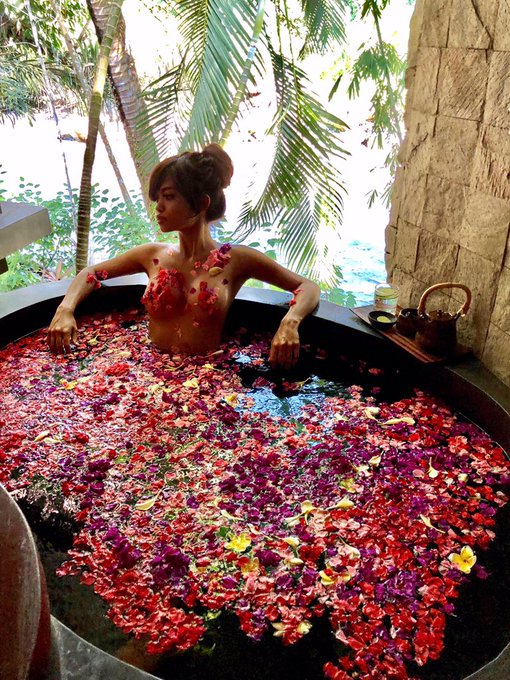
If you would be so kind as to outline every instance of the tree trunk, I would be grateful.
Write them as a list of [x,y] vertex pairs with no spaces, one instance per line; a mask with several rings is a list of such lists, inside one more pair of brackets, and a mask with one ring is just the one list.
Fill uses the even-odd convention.
[[[148,177],[153,167],[159,160],[159,155],[154,137],[150,132],[151,127],[142,95],[140,84],[133,58],[126,46],[125,37],[125,23],[121,17],[109,59],[109,73],[120,116],[125,130],[127,140],[139,179],[146,208],[149,212],[150,201],[148,197]],[[105,28],[108,12],[108,2],[104,0],[86,0],[97,33],[100,40]]]
[[[66,45],[69,56],[83,93],[83,99],[88,102],[90,98],[90,87],[87,81],[72,41],[59,8],[56,3],[56,0],[50,0],[51,6],[56,18]],[[104,126],[99,121],[99,133],[103,142],[106,152],[119,185],[120,190],[125,204],[132,217],[136,216],[135,209],[130,195],[126,186],[116,159],[108,139]]]
[[104,86],[107,73],[109,55],[120,17],[123,0],[109,0],[109,13],[101,43],[90,100],[88,130],[80,189],[78,213],[77,245],[76,254],[76,267],[77,273],[88,265],[88,251],[90,224],[91,194],[91,179],[98,133],[100,115],[102,106]]

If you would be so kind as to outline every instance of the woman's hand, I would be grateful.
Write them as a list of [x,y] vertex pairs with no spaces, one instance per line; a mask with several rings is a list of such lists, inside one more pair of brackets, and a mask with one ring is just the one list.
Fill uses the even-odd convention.
[[74,315],[75,308],[93,291],[100,285],[100,281],[110,278],[147,271],[154,258],[162,248],[162,244],[154,244],[150,243],[134,247],[125,253],[114,258],[82,269],[72,281],[62,302],[57,309],[49,327],[47,338],[50,349],[55,353],[68,353],[71,349],[71,344],[76,342],[78,335],[78,330]]
[[282,320],[272,342],[269,359],[272,366],[288,369],[296,363],[299,357],[300,345],[298,329],[300,324],[318,305],[320,298],[320,289],[318,285],[282,266],[267,256],[247,246],[237,245],[232,248],[231,268],[229,277],[234,295],[248,278],[254,278],[293,293],[293,297],[289,304],[289,310]]
[[63,353],[69,353],[71,350],[71,343],[77,342],[78,331],[74,313],[69,309],[58,307],[49,327],[47,337],[48,344],[52,352],[56,354]]
[[288,369],[295,365],[299,357],[300,347],[300,343],[297,320],[284,318],[281,323],[272,341],[269,358],[270,363],[273,368],[279,367]]

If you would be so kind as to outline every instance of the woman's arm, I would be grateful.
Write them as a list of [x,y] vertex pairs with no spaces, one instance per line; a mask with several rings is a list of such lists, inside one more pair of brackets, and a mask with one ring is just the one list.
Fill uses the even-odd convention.
[[299,357],[300,345],[298,328],[302,320],[317,307],[320,297],[320,289],[318,285],[306,278],[284,267],[265,255],[253,249],[242,246],[236,246],[239,257],[239,265],[236,269],[243,283],[249,278],[254,278],[294,293],[288,311],[283,318],[272,341],[269,360],[273,366],[281,366],[287,369],[296,363]]
[[74,315],[75,310],[79,303],[89,295],[95,288],[99,287],[101,279],[111,278],[146,271],[147,265],[158,246],[154,244],[146,244],[131,249],[125,253],[110,260],[83,269],[73,280],[64,298],[58,307],[49,327],[47,338],[50,349],[55,353],[69,352],[71,348],[71,342],[76,342],[78,334],[77,324]]

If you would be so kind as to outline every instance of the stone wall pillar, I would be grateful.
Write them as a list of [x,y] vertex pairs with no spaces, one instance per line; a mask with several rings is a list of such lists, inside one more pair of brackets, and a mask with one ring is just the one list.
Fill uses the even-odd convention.
[[[493,373],[510,386],[510,0],[417,0],[410,33],[407,80],[408,89],[405,114],[406,136],[400,152],[400,165],[395,179],[390,220],[386,234],[386,264],[390,280],[400,288],[402,306],[416,306],[424,289],[437,282],[452,281],[467,284],[473,293],[472,307],[467,316],[458,322],[459,340],[470,346]],[[449,295],[435,294],[429,298],[430,309],[457,310],[463,301],[463,293],[458,290]]]

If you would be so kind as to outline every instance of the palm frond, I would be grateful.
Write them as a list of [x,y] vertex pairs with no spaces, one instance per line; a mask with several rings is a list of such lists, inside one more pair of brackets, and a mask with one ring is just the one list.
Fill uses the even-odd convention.
[[[143,92],[146,109],[142,120],[137,120],[136,124],[139,131],[139,144],[137,150],[141,156],[148,152],[155,141],[160,159],[169,155],[169,137],[182,136],[182,127],[189,116],[191,105],[186,94],[186,82],[185,59],[148,86]],[[171,127],[174,134],[168,134]],[[147,117],[150,121],[147,126]]]
[[308,196],[304,196],[302,200],[293,208],[288,210],[282,215],[281,242],[281,248],[287,263],[301,272],[307,271],[308,274],[318,256],[317,236],[320,226],[317,212],[313,209],[313,205]]
[[[319,189],[313,197],[305,196],[299,204],[282,215],[281,224],[281,250],[287,264],[309,278],[331,286],[337,285],[339,281],[336,267],[329,253],[329,248],[338,237],[337,225],[332,215],[331,207],[329,203],[329,194]],[[324,231],[329,228],[331,232],[328,237],[324,238]]]
[[374,46],[368,47],[361,52],[353,64],[351,72],[351,80],[348,86],[347,92],[350,99],[358,97],[362,82],[369,81],[375,83],[375,91],[371,99],[372,107],[372,126],[376,144],[379,148],[383,148],[384,138],[390,138],[394,135],[399,136],[399,113],[396,109],[402,105],[404,86],[405,63],[400,57],[394,46],[384,42]]
[[237,0],[234,4],[229,0],[211,0],[207,2],[194,0],[190,2],[177,4],[176,12],[188,49],[188,74],[191,90],[194,96],[193,106],[188,126],[181,143],[181,148],[197,148],[209,141],[217,141],[228,117],[232,104],[232,100],[243,78],[243,72],[252,41],[252,37],[257,20],[257,5],[251,0]]
[[386,72],[386,68],[390,68],[390,73],[394,74],[402,72],[403,67],[403,63],[393,45],[384,42],[381,47],[377,46],[370,46],[362,51],[354,62],[352,68],[352,78],[348,88],[348,97],[352,99],[359,96],[361,82],[371,80],[376,82],[383,80]]
[[225,143],[232,129],[232,127],[238,115],[241,104],[245,96],[247,83],[250,78],[256,60],[257,50],[257,44],[262,33],[264,26],[265,4],[266,0],[258,0],[257,14],[253,28],[250,45],[244,61],[243,69],[238,82],[236,91],[229,109],[227,117],[220,139],[221,144]]
[[266,185],[255,204],[248,200],[243,207],[236,236],[243,239],[261,223],[274,223],[275,229],[282,235],[282,247],[291,266],[296,265],[302,270],[310,267],[318,252],[317,237],[321,223],[326,216],[337,224],[341,222],[344,189],[336,163],[348,153],[341,147],[338,134],[347,127],[343,121],[326,110],[308,88],[309,84],[304,72],[275,51],[268,42],[270,49],[277,95],[277,112],[269,133],[275,135],[276,143],[272,166]]
[[361,19],[365,18],[367,14],[371,13],[376,21],[381,18],[381,14],[389,2],[391,0],[364,0],[361,10]]
[[301,0],[301,4],[306,31],[305,42],[300,53],[300,59],[312,53],[324,54],[333,47],[337,47],[339,43],[345,42],[345,12],[349,5],[348,0]]
[[180,148],[198,148],[207,142],[219,139],[233,109],[238,107],[245,93],[244,84],[252,75],[251,70],[256,73],[262,72],[261,61],[258,55],[249,60],[251,69],[247,69],[246,65],[260,13],[252,0],[237,0],[234,4],[228,0],[189,0],[185,2],[174,1],[168,8],[175,16],[186,50],[180,57],[179,63],[145,89],[144,96],[150,127],[154,128],[160,157],[167,155],[170,137],[173,142],[180,139]]
[[[40,63],[32,46],[24,43],[5,47],[0,58],[0,116],[13,120],[24,115],[30,116],[36,110],[44,107],[46,100],[44,79]],[[53,91],[59,99],[75,106],[79,100],[78,85],[71,75],[68,68],[63,65],[56,65],[50,62],[46,64],[47,73]]]

